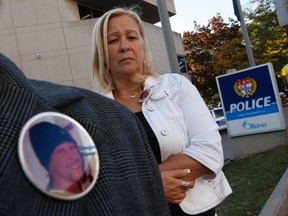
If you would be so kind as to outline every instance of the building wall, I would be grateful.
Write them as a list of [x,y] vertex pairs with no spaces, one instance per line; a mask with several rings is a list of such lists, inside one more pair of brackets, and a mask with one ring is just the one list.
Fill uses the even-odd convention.
[[[18,65],[29,78],[42,80],[85,88],[92,89],[90,63],[90,43],[91,33],[96,20],[94,19],[80,20],[77,7],[75,1],[69,0],[0,0],[0,52],[8,57]],[[161,74],[166,73],[170,71],[162,31],[160,27],[145,23],[145,29],[153,57],[153,70]],[[184,50],[182,42],[181,35],[177,33],[173,33],[177,54],[184,55]]]
[[[174,0],[166,0],[166,3],[167,9],[169,12],[176,13],[175,5],[174,4]],[[144,0],[144,1],[156,6],[157,6],[157,0]]]

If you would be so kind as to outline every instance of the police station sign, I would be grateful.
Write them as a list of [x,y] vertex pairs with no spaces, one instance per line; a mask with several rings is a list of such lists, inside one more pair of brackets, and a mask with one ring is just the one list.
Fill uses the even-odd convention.
[[227,129],[230,137],[267,132],[285,129],[285,120],[281,102],[273,68],[271,63],[265,64],[234,72],[216,77],[217,84],[227,123]]

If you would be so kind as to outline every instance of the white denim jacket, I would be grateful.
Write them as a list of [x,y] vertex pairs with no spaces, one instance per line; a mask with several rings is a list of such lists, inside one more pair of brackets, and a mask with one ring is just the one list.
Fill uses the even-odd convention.
[[[165,74],[156,78],[152,76],[146,79],[144,89],[149,90],[150,94],[142,104],[142,111],[146,119],[157,137],[160,146],[161,160],[164,161],[170,156],[181,152],[193,158],[211,170],[215,174],[207,176],[203,176],[196,179],[194,188],[187,191],[187,195],[180,205],[183,211],[189,214],[198,214],[206,211],[216,206],[224,200],[232,191],[230,186],[222,170],[224,164],[223,149],[222,151],[221,137],[218,131],[218,126],[213,119],[204,101],[195,87],[186,77],[178,74]],[[113,98],[112,91],[105,96]]]

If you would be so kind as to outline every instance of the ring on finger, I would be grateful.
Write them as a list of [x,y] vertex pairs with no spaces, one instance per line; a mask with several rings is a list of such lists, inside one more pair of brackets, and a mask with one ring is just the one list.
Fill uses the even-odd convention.
[[188,190],[189,188],[188,187],[190,183],[190,181],[183,180],[181,184],[182,184],[183,189]]

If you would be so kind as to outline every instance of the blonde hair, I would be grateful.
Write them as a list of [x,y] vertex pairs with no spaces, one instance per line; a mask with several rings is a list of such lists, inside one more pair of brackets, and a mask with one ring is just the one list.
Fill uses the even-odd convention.
[[107,93],[115,88],[111,75],[109,71],[109,65],[108,46],[107,35],[108,23],[111,18],[117,16],[123,15],[127,15],[133,18],[139,26],[139,30],[144,42],[144,64],[143,68],[144,74],[135,76],[133,80],[137,83],[143,84],[146,78],[151,75],[155,75],[152,71],[152,56],[150,50],[146,41],[143,22],[134,8],[116,8],[107,12],[103,15],[97,20],[93,29],[92,36],[92,51],[91,49],[92,62],[93,80],[95,85],[99,88],[96,90],[102,93]]

